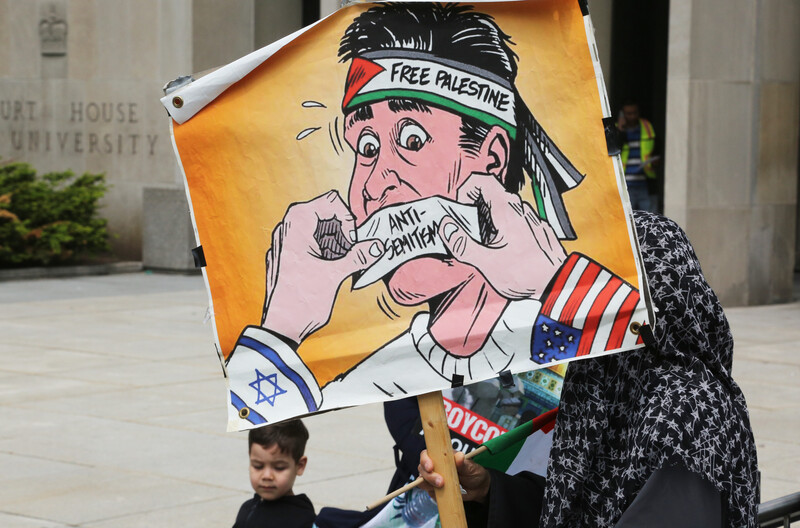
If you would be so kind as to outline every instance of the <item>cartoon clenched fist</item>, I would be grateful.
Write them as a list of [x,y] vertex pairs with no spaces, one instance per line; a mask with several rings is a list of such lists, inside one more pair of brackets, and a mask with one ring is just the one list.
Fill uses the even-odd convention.
[[524,202],[516,193],[509,193],[495,177],[489,174],[473,174],[458,190],[458,202],[478,205],[491,224],[489,228],[481,231],[492,231],[483,244],[476,241],[453,219],[444,219],[439,226],[439,234],[454,258],[477,268],[498,293],[511,300],[530,298],[539,299],[567,256],[551,226],[545,221],[540,219],[528,203]]
[[291,205],[282,220],[273,231],[272,244],[266,256],[266,292],[262,326],[298,344],[329,321],[338,289],[348,277],[369,267],[380,258],[384,250],[382,243],[377,240],[355,241],[355,219],[337,192],[331,191],[310,201]]

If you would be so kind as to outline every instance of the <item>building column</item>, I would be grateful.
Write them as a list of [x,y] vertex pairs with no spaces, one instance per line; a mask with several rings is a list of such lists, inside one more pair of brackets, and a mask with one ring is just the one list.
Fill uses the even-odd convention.
[[800,121],[800,3],[795,0],[671,0],[670,17],[666,147],[665,152],[665,212],[685,229],[696,249],[707,278],[725,305],[732,306],[791,301],[797,224],[798,136]]

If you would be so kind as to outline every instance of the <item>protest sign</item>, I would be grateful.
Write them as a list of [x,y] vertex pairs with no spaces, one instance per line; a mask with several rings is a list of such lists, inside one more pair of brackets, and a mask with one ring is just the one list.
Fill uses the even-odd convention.
[[576,0],[531,0],[514,2],[361,4],[342,9],[311,27],[172,92],[162,100],[173,119],[173,140],[185,178],[212,306],[215,332],[229,385],[229,430],[240,430],[315,412],[410,396],[567,362],[577,358],[619,352],[643,345],[636,329],[649,321],[643,278],[618,158],[609,157],[602,119],[610,115],[594,49],[591,23]]

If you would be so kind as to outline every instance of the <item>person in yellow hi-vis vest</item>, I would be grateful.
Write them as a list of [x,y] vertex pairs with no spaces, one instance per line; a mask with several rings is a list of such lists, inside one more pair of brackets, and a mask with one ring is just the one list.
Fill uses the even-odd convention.
[[656,174],[653,164],[660,158],[653,155],[655,140],[655,134],[653,126],[648,120],[641,118],[638,104],[634,102],[625,102],[620,113],[619,126],[622,143],[621,156],[625,171],[626,183],[631,204],[634,210],[645,210],[653,212],[657,212],[658,207],[657,203],[658,197],[655,192]]

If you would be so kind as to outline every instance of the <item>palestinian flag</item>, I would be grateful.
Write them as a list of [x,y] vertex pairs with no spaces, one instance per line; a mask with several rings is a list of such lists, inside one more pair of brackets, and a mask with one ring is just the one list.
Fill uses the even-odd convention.
[[545,476],[549,454],[552,443],[552,432],[555,424],[558,408],[555,408],[509,431],[482,444],[487,450],[473,457],[473,461],[487,468],[495,469],[512,475],[524,471],[528,471]]

